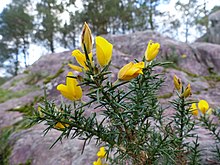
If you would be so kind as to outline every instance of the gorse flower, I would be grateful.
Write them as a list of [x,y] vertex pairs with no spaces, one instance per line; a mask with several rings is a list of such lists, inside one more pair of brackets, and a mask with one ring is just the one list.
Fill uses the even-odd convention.
[[191,92],[191,87],[189,83],[186,88],[182,94],[181,97],[187,98],[188,97],[193,94]]
[[71,72],[69,72],[66,78],[66,85],[62,84],[60,84],[57,86],[57,90],[59,90],[64,97],[70,100],[75,100],[73,101],[80,100],[82,96],[82,90],[80,86],[78,86],[78,83],[76,79],[70,76],[73,76],[73,73]]
[[[83,28],[81,38],[81,44],[82,50],[88,54],[92,51],[92,36],[91,31],[87,23],[85,21]],[[86,52],[85,50],[86,48]]]
[[153,42],[151,39],[148,44],[147,48],[145,52],[145,59],[149,62],[153,60],[157,55],[159,53],[160,45],[159,43],[153,43]]
[[205,114],[209,114],[209,116],[212,112],[212,110],[213,109],[209,108],[209,106],[208,102],[204,100],[200,100],[198,104],[198,106],[197,108],[196,103],[194,103],[192,104],[190,109],[191,113],[195,116],[198,116],[199,114],[199,109],[203,115]]
[[135,63],[131,62],[122,67],[118,73],[118,79],[121,80],[129,81],[130,80],[137,77],[139,74],[143,74],[142,70],[144,67],[144,62]]
[[42,108],[39,106],[38,105],[37,109],[40,117],[43,117],[44,116],[42,112]]
[[111,60],[112,54],[113,45],[107,41],[107,40],[102,37],[99,36],[95,38],[96,46],[96,51],[97,59],[100,65],[103,67],[109,64],[110,60]]
[[104,147],[100,147],[99,151],[97,153],[98,158],[97,161],[95,161],[94,160],[93,165],[108,165],[102,162],[105,161],[102,159],[106,157],[106,152]]
[[175,88],[179,91],[180,91],[182,87],[182,83],[180,78],[178,78],[175,74],[173,78]]
[[198,107],[203,114],[205,114],[208,109],[209,109],[209,105],[207,101],[203,100],[200,100],[198,104]]
[[[72,53],[72,56],[75,57],[78,64],[83,67],[83,69],[87,70],[89,69],[86,63],[86,55],[80,52],[80,50],[76,49],[78,50],[74,50]],[[90,53],[88,54],[90,63],[92,64],[92,56],[93,58],[92,53]],[[73,69],[77,69],[77,66],[73,65],[70,64],[69,66]],[[78,69],[77,72],[79,69],[78,67]]]
[[59,129],[64,129],[65,127],[69,127],[69,124],[62,124],[61,122],[57,122],[55,126],[53,127]]
[[97,156],[100,158],[105,158],[106,156],[106,152],[104,147],[101,147],[99,151],[97,152]]
[[81,72],[83,71],[82,67],[77,66],[72,64],[68,64],[68,66],[72,69],[76,71]]
[[101,159],[102,158],[98,158],[98,160],[93,162],[93,165],[103,165]]
[[196,104],[197,103],[193,103],[191,106],[190,111],[194,116],[198,116],[199,112],[197,107]]
[[[82,39],[81,43],[82,49],[83,49],[85,54],[81,53],[78,49],[73,51],[72,54],[76,59],[76,60],[81,67],[72,64],[68,64],[71,69],[81,72],[83,71],[83,69],[86,71],[90,69],[89,67],[94,67],[93,65],[92,46],[92,38],[91,31],[87,23],[85,23],[83,28],[82,35]],[[99,36],[95,38],[96,46],[96,50],[97,60],[100,65],[100,66],[104,67],[104,66],[108,65],[111,60],[112,54],[113,45],[107,41],[107,40],[102,37]]]

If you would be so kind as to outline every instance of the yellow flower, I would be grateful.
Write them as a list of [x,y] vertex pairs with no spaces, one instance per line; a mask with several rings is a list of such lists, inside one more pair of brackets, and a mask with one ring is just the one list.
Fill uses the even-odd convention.
[[186,54],[182,54],[181,56],[182,58],[186,58],[188,56]]
[[104,147],[100,147],[100,149],[97,153],[97,156],[100,158],[105,158],[106,156],[106,152]]
[[203,114],[205,114],[208,109],[209,109],[209,105],[207,101],[203,100],[200,100],[198,104],[198,107]]
[[92,50],[92,36],[91,31],[87,23],[85,22],[83,27],[81,39],[81,43],[82,51],[83,49],[85,53],[84,46],[85,44],[86,52],[89,54]]
[[81,72],[83,71],[81,67],[75,65],[69,64],[67,65],[72,69],[76,71]]
[[78,86],[78,83],[76,79],[71,77],[67,77],[69,76],[73,76],[73,73],[71,72],[69,72],[66,78],[66,85],[62,84],[60,84],[57,86],[57,90],[59,90],[63,96],[67,98],[68,99],[73,100],[77,101],[75,100],[80,100],[82,96],[82,90],[80,86]]
[[40,118],[41,117],[45,116],[44,115],[42,112],[42,109],[39,105],[37,108]]
[[174,85],[177,90],[180,91],[182,87],[182,83],[180,78],[178,78],[175,74],[173,78],[174,82]]
[[70,124],[62,124],[61,122],[57,122],[55,126],[53,127],[59,129],[63,129],[70,126],[68,125]]
[[153,43],[151,39],[148,44],[148,46],[145,52],[145,59],[149,62],[153,60],[157,55],[159,51],[160,47],[160,44],[158,43]]
[[101,159],[102,158],[98,158],[98,160],[93,162],[93,165],[103,165]]
[[[81,66],[86,70],[88,70],[89,69],[86,64],[86,58],[85,54],[81,53],[80,50],[76,49],[78,50],[74,50],[72,53],[72,57],[73,55],[76,59],[76,60],[80,66]],[[89,54],[88,54],[91,65],[92,63],[92,53],[91,53]]]
[[191,95],[192,95],[191,91],[191,87],[190,84],[188,84],[185,90],[181,96],[182,97],[186,98]]
[[196,104],[197,103],[193,103],[191,106],[190,111],[194,116],[198,116],[199,112],[197,107]]
[[99,63],[102,67],[106,66],[110,62],[112,55],[112,53],[113,45],[107,41],[107,40],[102,37],[99,36],[95,38],[96,46],[96,51],[97,59]]
[[135,63],[135,64],[132,62],[129,63],[122,67],[118,73],[118,79],[121,80],[129,81],[130,80],[137,77],[139,74],[143,74],[142,70],[144,67],[144,62]]

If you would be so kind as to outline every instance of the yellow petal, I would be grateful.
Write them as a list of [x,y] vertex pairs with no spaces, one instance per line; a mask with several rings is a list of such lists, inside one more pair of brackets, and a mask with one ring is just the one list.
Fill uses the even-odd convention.
[[76,71],[81,72],[83,71],[81,67],[75,65],[69,64],[67,65],[72,69]]
[[[81,66],[86,70],[88,70],[89,69],[86,64],[86,58],[85,54],[81,53],[78,49],[76,51],[75,49],[72,53],[72,57],[73,55],[76,59],[76,60],[80,66]],[[88,54],[90,62],[92,65],[92,52]]]
[[198,104],[198,107],[203,114],[205,114],[208,109],[209,109],[209,105],[207,101],[203,100],[200,100]]
[[88,54],[92,51],[92,36],[91,31],[87,23],[85,21],[82,32],[81,41],[82,51],[83,49],[85,53],[84,46],[85,45],[86,50]]
[[191,87],[190,84],[188,84],[185,90],[181,96],[182,97],[186,98],[190,96],[191,95],[192,95],[191,91]]
[[179,91],[180,91],[182,87],[182,83],[180,78],[178,78],[175,74],[173,78],[175,88]]
[[74,50],[72,53],[72,57],[73,55],[76,59],[76,60],[80,66],[82,66],[84,69],[87,68],[86,63],[86,56],[77,49],[78,50]]
[[[80,86],[78,86],[78,83],[76,79],[75,78],[67,77],[67,84],[66,82],[68,89],[69,92],[72,96],[72,100],[80,100],[82,96],[82,90]],[[69,71],[68,76],[73,76],[72,72],[70,72]]]
[[129,63],[122,67],[118,73],[118,78],[119,80],[123,80],[128,81],[136,77],[140,74],[143,74],[142,70],[144,67],[144,62],[140,62],[135,64],[132,62]]
[[105,158],[106,156],[106,152],[104,147],[101,147],[97,154],[98,157],[101,158]]
[[107,41],[107,40],[102,37],[99,36],[95,38],[96,44],[96,51],[97,59],[99,63],[102,67],[107,66],[110,61],[112,57],[112,53],[113,45]]
[[57,124],[53,127],[59,129],[64,129],[65,127],[62,123],[58,122],[59,123],[55,123]]
[[78,86],[78,83],[76,79],[72,77],[67,77],[69,76],[73,76],[73,73],[71,72],[69,72],[66,78],[66,85],[62,84],[60,84],[57,86],[57,90],[59,90],[64,97],[71,100],[80,100],[82,96],[82,90],[80,86]]
[[69,124],[62,124],[61,122],[57,122],[59,123],[55,123],[57,124],[53,127],[59,129],[64,129],[65,127],[69,127]]
[[67,86],[63,84],[59,84],[57,87],[57,91],[58,89],[64,97],[70,100],[74,100],[73,97],[72,93],[69,92]]
[[77,86],[78,83],[76,79],[72,77],[74,76],[72,72],[68,72],[66,79],[66,85],[68,89],[68,90],[73,91],[74,91],[74,87]]
[[101,158],[98,158],[98,160],[93,162],[93,165],[102,165],[102,163]]
[[131,62],[127,64],[120,69],[118,73],[118,78],[119,80],[123,80],[125,75],[127,71],[128,70],[133,66],[133,62]]
[[43,117],[44,116],[42,112],[42,108],[39,106],[38,105],[37,109],[40,117]]
[[159,53],[160,45],[159,43],[153,43],[151,39],[148,44],[148,46],[145,52],[145,58],[148,62],[153,60],[157,55]]
[[181,56],[182,58],[186,58],[188,56],[186,54],[182,54]]
[[141,69],[145,68],[144,67],[144,62],[137,62],[139,63],[135,63],[133,66],[133,67]]
[[196,104],[197,103],[193,103],[191,106],[190,110],[191,112],[194,116],[198,116],[199,112],[197,107]]

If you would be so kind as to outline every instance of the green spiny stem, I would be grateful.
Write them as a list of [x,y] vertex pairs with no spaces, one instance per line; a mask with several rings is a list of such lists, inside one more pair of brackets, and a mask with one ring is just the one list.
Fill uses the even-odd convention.
[[219,134],[220,136],[220,131],[216,131],[219,129],[217,129],[218,127],[211,122],[213,121],[209,121],[206,115],[205,115],[201,117],[201,119],[208,130],[212,131],[211,132],[215,137],[218,142],[220,142],[220,137]]
[[180,135],[181,144],[182,146],[183,140],[183,133],[185,125],[184,118],[185,120],[185,115],[184,110],[185,112],[184,101],[185,101],[184,98],[181,98],[180,109],[180,132],[179,137]]

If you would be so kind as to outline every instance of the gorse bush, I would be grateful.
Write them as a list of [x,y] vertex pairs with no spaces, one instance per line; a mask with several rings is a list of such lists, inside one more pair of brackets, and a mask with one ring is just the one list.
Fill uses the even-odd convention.
[[[52,129],[60,130],[61,134],[57,139],[52,146],[64,138],[78,138],[84,141],[84,146],[92,140],[95,140],[97,145],[102,146],[97,154],[98,158],[93,164],[95,165],[114,164],[121,165],[130,164],[138,165],[155,164],[200,164],[200,152],[198,138],[193,132],[197,120],[194,116],[202,115],[201,120],[210,113],[208,103],[204,100],[199,101],[197,109],[196,102],[188,99],[191,94],[191,89],[190,84],[186,85],[181,83],[181,79],[175,75],[173,80],[176,91],[176,97],[170,103],[175,111],[172,115],[165,117],[164,113],[167,109],[162,108],[157,98],[157,94],[164,81],[163,75],[155,71],[156,67],[166,65],[166,62],[158,62],[154,59],[159,54],[160,44],[150,40],[141,62],[135,59],[121,68],[118,73],[116,81],[111,81],[111,76],[112,72],[110,70],[113,45],[103,38],[99,36],[95,38],[96,52],[96,57],[97,61],[94,61],[92,50],[92,36],[88,25],[85,23],[82,33],[82,52],[75,49],[72,53],[79,65],[68,64],[74,71],[81,72],[79,75],[75,75],[70,71],[66,77],[66,84],[61,84],[57,86],[57,90],[59,90],[63,97],[72,101],[72,104],[68,105],[63,101],[60,105],[56,105],[45,97],[44,103],[40,104],[31,121],[38,123],[43,121],[47,126],[46,133]],[[87,102],[83,101],[82,97],[83,95],[89,98]],[[84,113],[89,109],[91,112],[89,116]],[[98,108],[101,110],[98,112],[91,110]],[[209,122],[205,124],[209,128]]]

